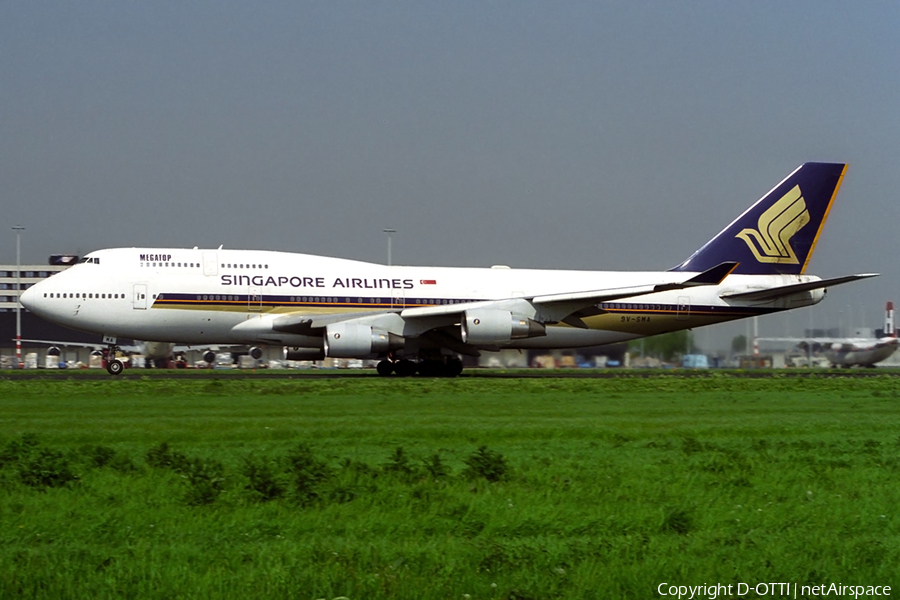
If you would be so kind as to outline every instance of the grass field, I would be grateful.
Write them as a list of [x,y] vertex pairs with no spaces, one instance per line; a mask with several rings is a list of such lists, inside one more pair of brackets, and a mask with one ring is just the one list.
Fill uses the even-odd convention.
[[475,598],[656,598],[659,584],[794,582],[801,584],[890,585],[900,591],[900,383],[897,378],[836,379],[828,377],[748,379],[730,376],[687,378],[669,375],[645,379],[380,379],[372,377],[299,380],[0,380],[0,598]]

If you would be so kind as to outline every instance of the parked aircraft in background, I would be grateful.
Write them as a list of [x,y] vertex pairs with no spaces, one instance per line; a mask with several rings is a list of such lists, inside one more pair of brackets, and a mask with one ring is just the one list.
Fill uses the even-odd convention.
[[[150,367],[163,368],[176,366],[180,368],[187,365],[186,360],[189,353],[200,353],[203,361],[211,366],[219,357],[219,351],[236,352],[240,354],[247,354],[256,360],[262,357],[262,348],[256,347],[238,346],[240,347],[215,345],[197,347],[179,346],[170,342],[136,341],[133,345],[117,345],[116,350],[129,356],[136,355],[143,357],[146,366]],[[104,361],[108,362],[115,357],[110,354],[108,345],[102,342],[92,343],[47,340],[23,339],[22,342],[48,345],[47,355],[60,356],[60,348],[86,348],[103,352]]]
[[[37,315],[61,325],[100,334],[107,345],[114,346],[118,337],[195,344],[276,344],[288,347],[287,359],[352,358],[380,357],[379,374],[457,375],[463,367],[458,355],[478,355],[481,350],[584,347],[616,342],[812,305],[822,300],[827,287],[874,276],[863,274],[824,279],[804,274],[846,169],[845,164],[805,163],[681,264],[664,272],[628,272],[390,266],[333,258],[270,251],[124,248],[92,251],[77,265],[26,290],[21,303]],[[120,373],[122,364],[110,361],[109,372]]]
[[887,359],[895,352],[900,344],[900,339],[889,337],[876,340],[848,340],[841,342],[835,342],[824,352],[827,358],[834,367],[849,367],[856,366],[873,367],[878,363]]
[[900,346],[900,338],[897,337],[894,322],[894,309],[892,301],[886,304],[884,334],[881,338],[863,338],[807,337],[801,338],[791,337],[757,338],[760,341],[784,342],[797,344],[805,350],[821,349],[832,367],[851,367],[855,366],[872,367],[890,357]]

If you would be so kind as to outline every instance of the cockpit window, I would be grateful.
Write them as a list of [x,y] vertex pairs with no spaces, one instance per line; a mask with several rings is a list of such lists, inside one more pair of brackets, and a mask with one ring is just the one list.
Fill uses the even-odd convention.
[[84,257],[79,263],[99,264],[99,258],[95,257]]

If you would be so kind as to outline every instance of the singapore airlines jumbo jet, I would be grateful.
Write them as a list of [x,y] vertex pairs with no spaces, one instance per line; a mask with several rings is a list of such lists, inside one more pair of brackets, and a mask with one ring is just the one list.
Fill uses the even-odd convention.
[[[804,273],[846,170],[845,164],[805,163],[680,265],[663,272],[627,272],[389,266],[327,257],[267,251],[210,249],[106,249],[89,253],[79,264],[34,286],[22,294],[21,303],[33,313],[64,326],[96,333],[114,350],[117,338],[196,344],[277,344],[285,347],[288,359],[318,359],[324,357],[382,358],[377,371],[383,375],[459,375],[463,366],[457,355],[477,355],[482,350],[585,347],[616,342],[812,305],[823,299],[827,287],[872,276],[865,273],[823,280]],[[123,364],[115,359],[107,367],[113,375],[121,372]]]

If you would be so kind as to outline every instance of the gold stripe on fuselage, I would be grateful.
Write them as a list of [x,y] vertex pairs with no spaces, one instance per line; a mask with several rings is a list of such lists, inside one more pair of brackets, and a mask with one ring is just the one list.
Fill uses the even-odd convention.
[[689,314],[679,314],[674,311],[662,311],[652,311],[630,312],[626,314],[619,312],[602,314],[584,318],[583,322],[591,329],[631,333],[647,336],[660,334],[683,329],[724,322],[740,318],[744,315],[713,313],[692,310]]

